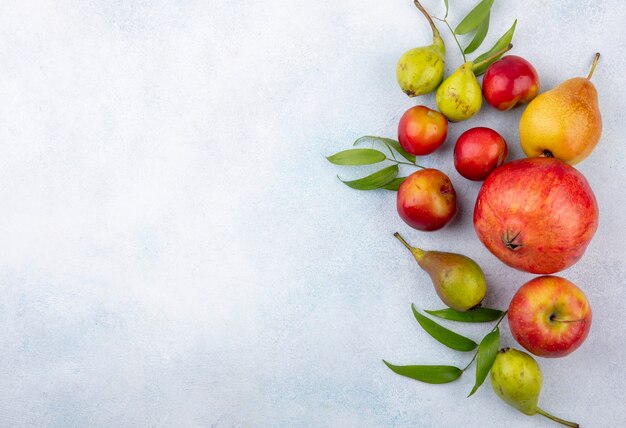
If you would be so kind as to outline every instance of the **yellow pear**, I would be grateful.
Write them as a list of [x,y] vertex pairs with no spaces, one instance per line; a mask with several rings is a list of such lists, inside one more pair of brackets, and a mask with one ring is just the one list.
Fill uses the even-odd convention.
[[520,120],[520,143],[525,154],[529,157],[535,157],[540,156],[557,158],[571,165],[578,163],[587,157],[593,150],[600,139],[602,127],[601,113],[599,109],[597,92],[593,84],[590,80],[600,55],[597,52],[590,73],[586,78],[580,77],[568,79],[552,90],[542,93],[529,103]]

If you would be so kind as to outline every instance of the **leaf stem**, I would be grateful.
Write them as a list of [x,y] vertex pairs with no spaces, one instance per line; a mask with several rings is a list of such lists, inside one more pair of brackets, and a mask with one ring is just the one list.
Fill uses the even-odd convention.
[[449,23],[446,18],[443,19],[435,17],[434,18],[442,22],[444,22],[447,27],[452,35],[461,53],[464,62],[467,62],[466,57],[464,51],[459,42],[454,31],[449,24]]
[[580,424],[573,422],[567,421],[552,415],[537,407],[537,413],[538,413],[556,422],[572,428],[578,428]]
[[[490,333],[496,330],[501,322],[508,312],[508,310],[505,310],[500,316],[496,324],[493,328]],[[467,366],[463,369],[461,370],[465,371],[472,363],[476,357],[478,353],[478,351],[477,351],[472,359]]]
[[505,310],[502,314],[498,320],[496,324],[491,331],[491,332],[495,331],[498,327],[500,323],[504,318],[507,315],[508,311],[509,310]]
[[478,353],[478,351],[476,351],[476,352],[471,360],[467,365],[466,367],[462,369],[463,372],[467,370],[476,358]]
[[392,159],[388,157],[386,157],[386,160],[388,160],[397,164],[407,165],[424,169],[426,169],[425,167],[417,164],[407,162],[399,161],[395,159]]

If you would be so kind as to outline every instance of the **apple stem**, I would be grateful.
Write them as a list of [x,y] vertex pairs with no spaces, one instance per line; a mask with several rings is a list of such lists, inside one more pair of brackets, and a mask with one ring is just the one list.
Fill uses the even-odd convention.
[[395,232],[394,235],[407,249],[409,249],[416,259],[418,260],[422,258],[424,254],[424,251],[418,248],[413,247],[407,243],[405,239],[397,232]]
[[556,322],[572,323],[577,322],[583,322],[586,320],[584,319],[576,319],[572,320],[555,318],[556,317],[551,317],[550,320]]
[[539,408],[537,408],[537,413],[538,413],[556,422],[564,425],[567,426],[575,428],[579,428],[579,424],[561,419],[548,413],[543,410]]
[[505,53],[511,49],[512,49],[513,45],[514,44],[509,44],[508,46],[487,58],[477,63],[473,64],[472,68],[474,70],[479,67],[497,58]]
[[588,81],[592,76],[595,70],[595,69],[600,57],[600,53],[596,53],[592,64],[592,67],[587,77]]
[[422,12],[429,22],[430,25],[432,29],[434,39],[441,39],[441,38],[440,34],[433,21],[430,15],[426,10],[420,3],[418,0],[414,0],[414,3],[417,8]]

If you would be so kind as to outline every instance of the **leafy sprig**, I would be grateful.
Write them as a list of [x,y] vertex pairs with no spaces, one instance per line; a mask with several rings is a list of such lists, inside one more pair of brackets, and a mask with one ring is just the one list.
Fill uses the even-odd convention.
[[[444,18],[434,18],[444,23],[452,35],[461,53],[464,62],[467,62],[466,55],[475,52],[483,43],[488,33],[491,17],[491,9],[495,0],[481,0],[459,23],[454,30],[447,19],[449,10],[448,0],[444,0],[445,10]],[[473,62],[477,63],[488,58],[498,52],[511,43],[516,26],[517,20],[515,20],[512,26],[497,41],[492,48],[475,58]],[[499,59],[503,55],[499,55],[474,70],[476,76],[483,74],[490,65]],[[457,36],[468,35],[474,35],[469,43],[463,48]]]
[[412,365],[402,366],[394,365],[383,359],[384,364],[397,374],[427,383],[436,384],[449,383],[459,378],[470,366],[476,359],[475,383],[468,397],[474,394],[484,382],[495,360],[500,342],[499,324],[508,312],[489,308],[477,308],[464,312],[459,312],[452,309],[445,309],[425,312],[444,319],[463,322],[477,323],[497,321],[496,325],[482,339],[479,344],[470,339],[444,327],[422,314],[412,304],[411,308],[415,318],[423,329],[433,338],[444,345],[452,349],[463,352],[468,352],[478,348],[469,363],[463,368],[447,365]]
[[[358,146],[366,142],[377,143],[384,146],[389,152],[391,158],[381,151],[371,148],[355,148],[341,151],[327,157],[328,161],[336,165],[349,166],[357,166],[370,165],[387,161],[393,164],[364,177],[351,181],[339,179],[345,184],[353,189],[362,190],[368,190],[383,189],[397,191],[399,187],[406,177],[398,177],[399,171],[399,165],[405,165],[420,168],[424,168],[423,166],[416,164],[416,157],[405,151],[398,141],[388,138],[373,136],[365,136],[357,139],[352,146]],[[405,160],[398,160],[396,154],[400,155]]]

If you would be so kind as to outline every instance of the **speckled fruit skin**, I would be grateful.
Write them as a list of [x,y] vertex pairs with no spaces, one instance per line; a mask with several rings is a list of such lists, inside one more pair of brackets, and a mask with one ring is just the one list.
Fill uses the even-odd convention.
[[456,193],[449,178],[439,170],[433,169],[422,169],[408,176],[400,186],[397,193],[397,209],[400,216],[409,226],[422,231],[433,231],[442,228],[453,218],[457,210]]
[[590,330],[592,319],[592,311],[585,294],[575,285],[566,279],[555,276],[542,276],[529,281],[518,290],[511,301],[508,311],[508,320],[511,332],[516,341],[534,355],[545,357],[563,357],[577,349],[585,340]]
[[490,370],[490,379],[494,392],[504,401],[517,409],[524,414],[531,416],[537,414],[537,405],[541,390],[542,384],[542,373],[539,366],[533,357],[524,352],[509,348],[504,348],[499,351],[493,364]]
[[536,97],[540,88],[539,77],[534,67],[527,61],[523,58],[513,55],[508,55],[490,65],[485,73],[482,84],[483,95],[488,103],[498,110],[505,111],[523,103],[528,103]]
[[554,157],[562,160],[571,165],[577,164],[589,156],[599,142],[602,132],[602,120],[598,102],[598,94],[592,82],[586,78],[578,77],[567,80],[555,88],[539,95],[527,106],[520,118],[519,126],[520,144],[525,154],[529,157],[539,156],[544,153],[549,153]]
[[458,139],[455,145],[454,152],[454,162],[456,170],[464,177],[470,180],[477,181],[485,180],[491,172],[504,163],[508,154],[508,150],[506,142],[502,136],[492,129],[484,127],[477,127],[465,131]]
[[432,153],[444,143],[446,139],[448,130],[448,122],[444,115],[436,111],[430,109],[424,106],[416,106],[407,110],[400,119],[398,127],[398,140],[401,146],[409,153],[413,155],[426,155]]
[[576,263],[583,255],[598,226],[598,208],[595,196],[583,175],[567,164],[554,158],[528,158],[514,161],[499,167],[490,174],[479,191],[474,211],[474,228],[481,242],[498,258],[511,267],[531,273],[546,274],[558,272]]

